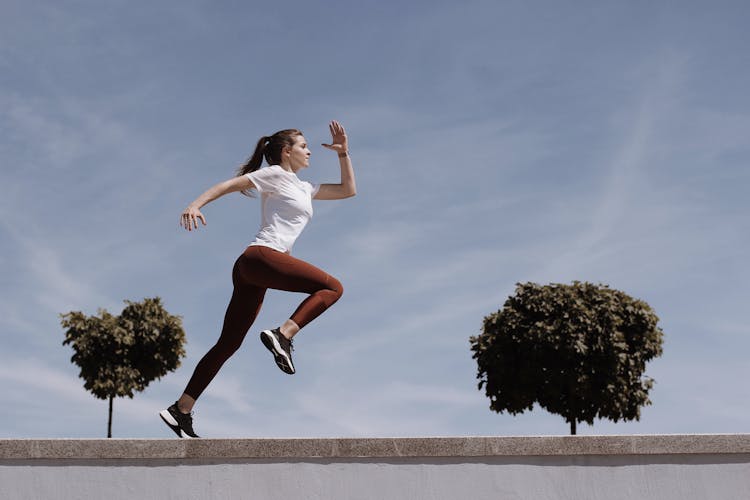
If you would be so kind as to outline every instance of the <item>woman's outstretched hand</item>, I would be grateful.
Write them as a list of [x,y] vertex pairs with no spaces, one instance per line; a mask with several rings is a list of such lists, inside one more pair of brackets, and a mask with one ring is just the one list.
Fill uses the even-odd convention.
[[180,220],[180,225],[189,231],[191,231],[198,228],[198,220],[199,218],[205,227],[206,223],[205,218],[198,208],[196,208],[191,205],[186,208],[181,215]]
[[344,127],[337,121],[334,120],[329,123],[329,127],[332,137],[332,144],[321,144],[327,149],[335,151],[340,154],[348,152],[348,139]]

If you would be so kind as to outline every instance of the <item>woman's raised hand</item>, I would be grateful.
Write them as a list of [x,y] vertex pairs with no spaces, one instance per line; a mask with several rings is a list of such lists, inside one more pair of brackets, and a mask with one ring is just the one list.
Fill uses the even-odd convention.
[[332,137],[332,144],[321,144],[326,148],[335,151],[340,154],[348,152],[348,139],[344,127],[337,121],[334,120],[329,123],[329,127]]
[[180,225],[189,231],[191,231],[198,228],[198,220],[199,218],[205,227],[206,223],[205,218],[198,208],[193,207],[195,206],[190,205],[185,209],[181,215],[180,220]]

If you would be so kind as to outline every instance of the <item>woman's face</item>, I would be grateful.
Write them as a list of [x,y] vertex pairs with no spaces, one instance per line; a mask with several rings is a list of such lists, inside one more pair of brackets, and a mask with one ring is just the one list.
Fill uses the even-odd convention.
[[289,150],[290,153],[289,160],[290,165],[293,171],[296,172],[303,168],[309,167],[309,159],[311,155],[306,139],[301,135],[295,137],[295,143]]

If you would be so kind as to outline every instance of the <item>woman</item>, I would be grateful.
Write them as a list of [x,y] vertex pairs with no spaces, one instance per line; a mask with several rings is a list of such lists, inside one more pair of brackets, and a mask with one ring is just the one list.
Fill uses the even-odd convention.
[[[222,331],[218,341],[199,362],[181,397],[167,409],[160,412],[161,419],[180,437],[198,437],[192,427],[192,409],[196,401],[227,359],[238,349],[260,310],[266,290],[270,288],[310,294],[280,327],[260,332],[260,339],[273,355],[277,366],[286,373],[295,374],[292,358],[292,338],[306,325],[322,313],[342,296],[343,288],[339,281],[318,268],[291,256],[292,246],[313,214],[311,199],[332,200],[347,198],[356,195],[354,174],[348,151],[348,142],[345,130],[336,120],[328,124],[332,137],[331,144],[322,144],[325,148],[338,153],[341,175],[341,183],[315,185],[298,179],[297,173],[308,166],[311,153],[302,132],[295,129],[283,130],[260,139],[252,156],[238,171],[236,177],[215,185],[203,193],[184,210],[179,224],[189,231],[199,228],[198,221],[206,226],[206,220],[200,209],[208,203],[228,193],[240,191],[250,197],[252,189],[261,194],[261,227],[255,238],[235,263],[232,274],[234,290],[225,315]],[[260,169],[264,156],[269,166]]]

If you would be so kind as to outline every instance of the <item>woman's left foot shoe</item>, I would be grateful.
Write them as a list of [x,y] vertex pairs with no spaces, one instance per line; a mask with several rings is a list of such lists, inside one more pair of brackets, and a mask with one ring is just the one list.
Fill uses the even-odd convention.
[[271,352],[278,367],[287,374],[295,374],[295,369],[292,360],[291,353],[293,349],[292,341],[282,335],[279,328],[271,330],[265,330],[261,332],[260,337],[265,347]]
[[192,412],[187,414],[183,413],[179,410],[177,402],[159,413],[162,420],[181,438],[196,438],[200,437],[194,432],[192,425]]

